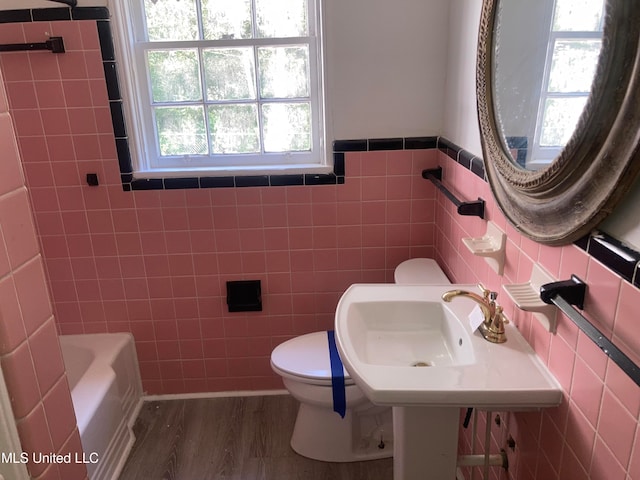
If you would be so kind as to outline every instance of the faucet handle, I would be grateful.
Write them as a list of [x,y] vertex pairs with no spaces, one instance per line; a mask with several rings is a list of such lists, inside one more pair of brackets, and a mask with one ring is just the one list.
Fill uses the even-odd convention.
[[478,287],[481,291],[483,295],[483,297],[487,303],[496,301],[498,294],[498,292],[492,291],[489,289],[485,288],[482,284],[483,283],[478,283]]
[[490,290],[485,288],[482,283],[478,283],[477,285],[480,290],[482,293],[485,300],[488,300],[491,292]]

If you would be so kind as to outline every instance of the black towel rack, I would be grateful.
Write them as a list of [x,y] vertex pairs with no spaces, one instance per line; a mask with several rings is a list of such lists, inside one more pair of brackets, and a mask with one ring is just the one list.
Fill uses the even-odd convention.
[[540,289],[540,297],[545,303],[555,305],[569,318],[613,361],[640,387],[640,368],[624,353],[578,311],[571,305],[575,305],[583,310],[587,285],[576,276],[572,275],[570,280],[560,281],[542,285]]
[[484,219],[485,207],[485,201],[479,197],[477,201],[466,202],[461,201],[452,193],[447,189],[441,181],[442,179],[442,167],[438,167],[434,169],[426,169],[422,171],[422,178],[430,180],[457,208],[458,215],[477,216]]
[[43,50],[49,50],[53,53],[64,53],[65,51],[63,37],[50,37],[47,41],[40,43],[5,44],[0,46],[0,52],[24,51]]

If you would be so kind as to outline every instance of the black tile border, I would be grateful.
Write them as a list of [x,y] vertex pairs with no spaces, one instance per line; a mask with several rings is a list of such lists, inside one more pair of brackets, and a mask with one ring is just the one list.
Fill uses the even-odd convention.
[[345,177],[345,156],[344,152],[333,152],[334,164],[334,174],[339,177]]
[[437,148],[462,166],[466,168],[482,179],[487,181],[484,166],[484,160],[443,137],[437,137]]
[[507,146],[511,149],[517,152],[515,160],[517,164],[518,164],[524,168],[526,167],[526,161],[528,146],[528,137],[524,136],[511,136],[506,138]]
[[106,7],[56,7],[54,8],[16,9],[10,10],[0,10],[0,23],[17,23],[46,21],[69,20],[107,20],[111,17]]
[[422,149],[433,149],[437,148],[438,137],[434,136],[427,137],[411,137],[405,138],[405,149],[409,150]]
[[125,191],[138,190],[155,190],[164,189],[164,184],[163,179],[134,179],[128,184],[123,184],[123,188]]
[[404,149],[404,138],[384,138],[380,139],[372,139],[368,140],[369,151],[386,150],[400,150]]
[[270,175],[270,186],[297,186],[304,185],[304,174],[297,174],[293,175],[289,174],[290,175]]
[[0,12],[0,23],[15,23],[32,22],[32,10],[28,9],[21,9],[19,10],[7,10]]
[[35,9],[30,12],[34,21],[50,21],[71,20],[71,8],[48,8],[46,9]]
[[595,231],[590,234],[586,243],[586,248],[583,247],[584,243],[580,246],[590,255],[598,260],[616,273],[622,278],[640,288],[640,252],[637,251],[604,232],[599,231]]
[[164,189],[168,190],[173,189],[187,189],[200,188],[199,181],[198,177],[192,177],[188,178],[186,177],[184,178],[170,178],[164,179],[163,183]]
[[231,176],[226,177],[199,177],[200,184],[200,188],[230,188],[235,187],[235,177]]
[[75,7],[71,8],[72,18],[74,20],[110,20],[110,15],[109,11],[107,7]]
[[333,152],[349,152],[368,151],[368,139],[358,139],[356,140],[335,140],[333,143]]
[[422,136],[420,137],[402,137],[382,138],[360,139],[346,139],[334,140],[333,145],[333,151],[337,153],[362,152],[372,151],[399,150],[434,149],[438,147],[438,142],[449,142],[442,137],[434,136]]
[[111,31],[110,24],[110,20],[101,20],[97,22],[98,35],[102,57],[103,62],[111,61],[115,62],[115,48]]
[[[334,173],[329,174],[306,174],[255,176],[206,177],[134,179],[120,89],[118,82],[117,69],[109,10],[105,7],[86,7],[64,8],[57,7],[45,9],[20,9],[0,11],[0,23],[19,23],[64,20],[96,20],[115,136],[118,159],[124,191],[168,189],[213,188],[232,188],[260,186],[323,185],[345,183],[345,154],[349,152],[396,150],[437,149],[487,182],[483,159],[462,148],[444,137],[437,136],[334,140],[333,145]],[[577,246],[615,272],[622,278],[640,288],[640,252],[625,245],[603,232],[596,231],[575,242]]]
[[235,176],[235,187],[263,187],[270,186],[269,175],[255,175],[253,176]]

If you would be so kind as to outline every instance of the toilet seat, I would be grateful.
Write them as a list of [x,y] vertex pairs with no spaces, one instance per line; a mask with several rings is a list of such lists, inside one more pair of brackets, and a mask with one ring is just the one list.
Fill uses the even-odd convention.
[[[271,353],[271,366],[278,373],[284,377],[301,382],[322,386],[331,386],[331,370],[328,341],[326,331],[320,331],[299,336],[286,341],[276,347]],[[343,365],[343,372],[345,380],[345,385],[355,384]]]

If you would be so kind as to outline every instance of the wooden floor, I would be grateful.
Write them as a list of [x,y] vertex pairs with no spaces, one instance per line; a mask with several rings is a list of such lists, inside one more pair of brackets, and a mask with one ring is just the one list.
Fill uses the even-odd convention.
[[134,428],[136,440],[119,480],[353,480],[392,480],[392,459],[347,463],[331,463],[314,461],[296,454],[289,445],[298,405],[297,401],[288,395],[195,399],[145,402]]

